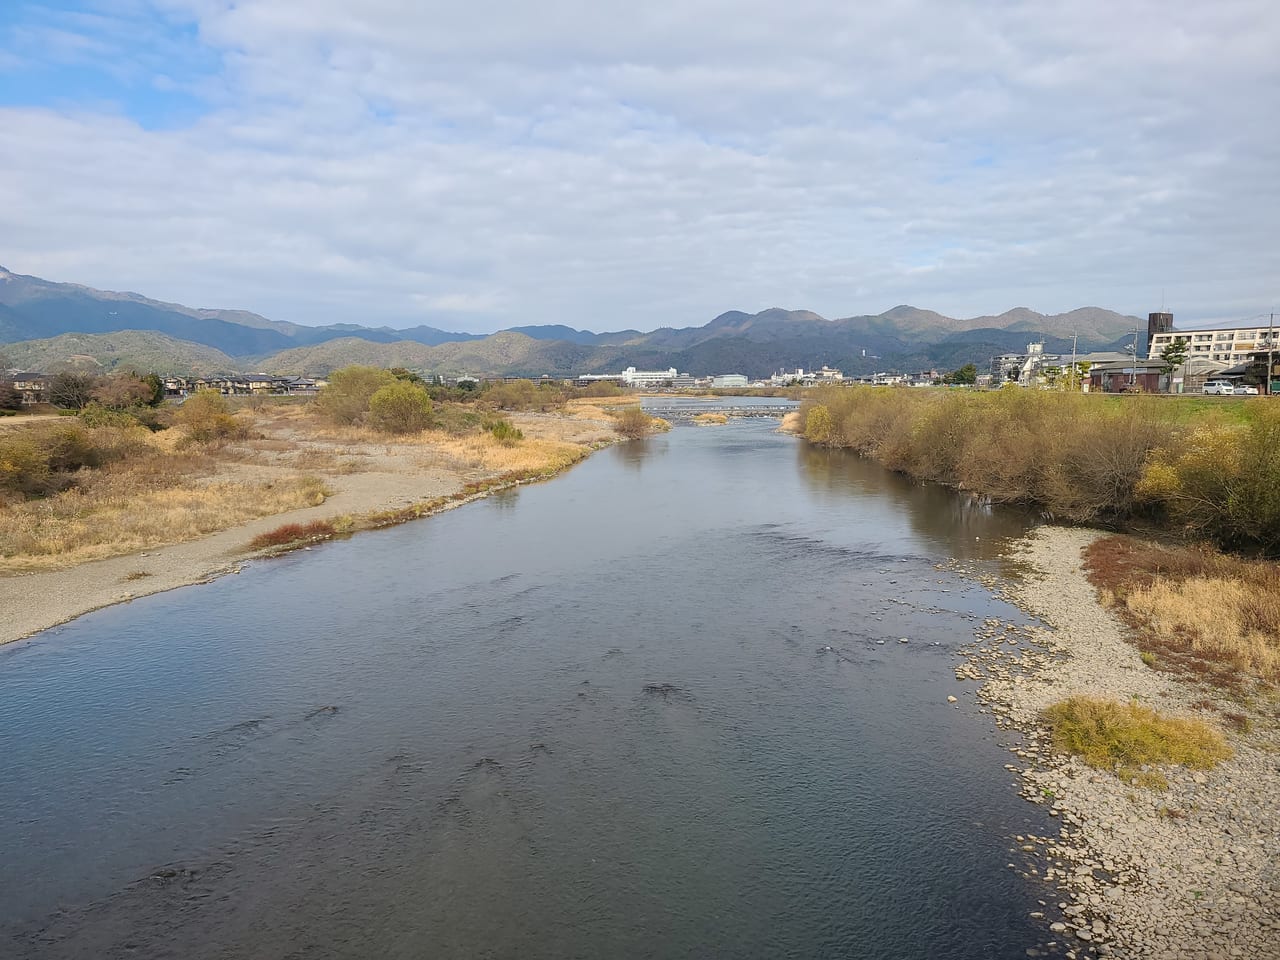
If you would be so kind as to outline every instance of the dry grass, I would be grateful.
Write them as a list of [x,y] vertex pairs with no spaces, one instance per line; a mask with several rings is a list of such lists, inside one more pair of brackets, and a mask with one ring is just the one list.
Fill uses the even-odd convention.
[[[582,459],[594,445],[613,436],[599,405],[578,403],[573,416],[519,414],[518,424],[528,438],[512,446],[481,430],[481,417],[467,413],[465,435],[444,428],[391,439],[362,427],[336,427],[323,423],[303,404],[240,411],[238,417],[253,431],[240,440],[192,444],[181,429],[152,434],[143,429],[95,428],[88,432],[104,465],[58,475],[58,490],[38,500],[13,490],[0,497],[0,568],[5,574],[53,569],[193,539],[267,516],[321,503],[331,494],[322,477],[368,472],[354,486],[334,483],[345,493],[354,489],[366,498],[385,487],[399,495],[426,471],[432,485],[451,474],[463,488],[436,503],[424,501],[406,509],[378,512],[381,502],[363,508],[374,513],[328,518],[338,532],[397,522],[503,485],[549,477]],[[301,537],[322,535],[303,527]]]
[[1134,703],[1124,704],[1092,697],[1075,696],[1045,708],[1043,717],[1050,727],[1056,747],[1077,756],[1095,768],[1113,771],[1125,781],[1136,781],[1142,786],[1168,787],[1164,775],[1151,767],[1158,764],[1177,764],[1192,768],[1207,769],[1232,756],[1233,752],[1219,732],[1202,721],[1168,716]]
[[1105,600],[1131,625],[1140,649],[1155,654],[1158,666],[1202,675],[1223,687],[1238,687],[1248,678],[1272,685],[1280,684],[1280,564],[1225,555],[1206,545],[1172,547],[1129,537],[1113,536],[1096,540],[1086,551],[1086,570]]
[[146,489],[130,471],[118,471],[49,498],[15,505],[0,512],[0,553],[8,572],[21,572],[59,568],[166,544],[186,541],[264,516],[321,503],[329,493],[323,483],[314,477],[296,477],[282,481],[242,482],[218,480],[186,485]]
[[498,473],[528,473],[557,472],[582,459],[588,451],[580,445],[552,440],[527,439],[514,446],[505,445],[488,432],[460,437],[438,432],[429,432],[412,438],[410,442],[429,447],[439,455],[466,468]]
[[694,416],[692,420],[695,424],[702,425],[722,425],[728,423],[728,417],[725,413],[706,412]]

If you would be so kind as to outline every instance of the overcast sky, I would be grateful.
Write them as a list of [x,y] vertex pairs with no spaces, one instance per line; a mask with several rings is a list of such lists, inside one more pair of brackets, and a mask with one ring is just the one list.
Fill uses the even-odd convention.
[[14,271],[203,306],[237,307],[300,323],[420,324],[482,332],[520,323],[562,323],[593,330],[699,325],[726,309],[809,308],[829,317],[880,312],[902,302],[969,317],[1023,305],[1050,314],[1089,304],[1141,315],[1165,305],[1183,322],[1245,318],[1280,309],[1280,4],[1275,0],[820,2],[813,0],[83,0],[39,3],[0,0],[0,263]]

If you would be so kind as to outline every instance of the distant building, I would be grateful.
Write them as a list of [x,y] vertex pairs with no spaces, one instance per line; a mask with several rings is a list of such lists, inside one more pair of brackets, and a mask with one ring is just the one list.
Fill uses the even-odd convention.
[[727,374],[714,377],[711,383],[711,387],[718,389],[746,387],[750,381],[745,375],[737,374]]
[[1169,324],[1149,334],[1148,357],[1155,358],[1177,339],[1185,340],[1187,347],[1188,380],[1192,377],[1204,378],[1227,368],[1248,362],[1251,354],[1280,346],[1280,329],[1273,330],[1267,325],[1252,324],[1229,328],[1206,328],[1187,330],[1175,330],[1172,326],[1172,314],[1153,314],[1152,316],[1168,317]]
[[11,381],[15,390],[20,394],[24,405],[32,405],[47,402],[50,377],[46,374],[34,372],[14,372],[11,377]]
[[677,369],[673,367],[663,371],[640,371],[633,366],[625,369],[621,375],[622,381],[625,385],[638,388],[665,386],[670,385],[679,375]]
[[779,371],[770,377],[769,384],[773,386],[798,385],[811,385],[822,383],[842,382],[845,378],[840,370],[828,367],[824,364],[819,370],[811,370],[807,371],[803,368],[797,368],[793,371]]

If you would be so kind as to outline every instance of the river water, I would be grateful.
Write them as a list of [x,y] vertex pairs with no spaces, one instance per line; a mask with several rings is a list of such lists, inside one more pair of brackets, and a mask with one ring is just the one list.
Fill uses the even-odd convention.
[[1001,541],[1024,530],[1023,519],[986,509],[943,489],[914,485],[843,452],[812,450],[759,419],[672,433],[603,450],[564,476],[421,521],[252,565],[244,575],[119,605],[0,651],[0,949],[2,957],[491,958],[841,957],[940,960],[1022,957],[1037,941],[1035,890],[1010,867],[1014,834],[1046,830],[1039,811],[1018,798],[997,734],[954,681],[956,654],[984,615],[1018,616],[977,584],[935,566],[953,559],[991,565]]

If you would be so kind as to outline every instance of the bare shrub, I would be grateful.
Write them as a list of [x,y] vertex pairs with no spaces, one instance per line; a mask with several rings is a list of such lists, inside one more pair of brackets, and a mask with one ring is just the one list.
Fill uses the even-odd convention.
[[174,416],[175,422],[184,428],[187,435],[193,442],[204,443],[246,438],[249,434],[249,425],[231,413],[226,399],[217,391],[208,390],[198,392],[185,400]]
[[639,405],[626,407],[617,414],[614,429],[621,436],[631,439],[647,436],[654,431],[652,419]]
[[256,536],[249,542],[252,549],[263,549],[269,547],[287,545],[318,540],[334,535],[336,531],[333,522],[329,520],[315,520],[305,524],[297,523],[285,524]]

